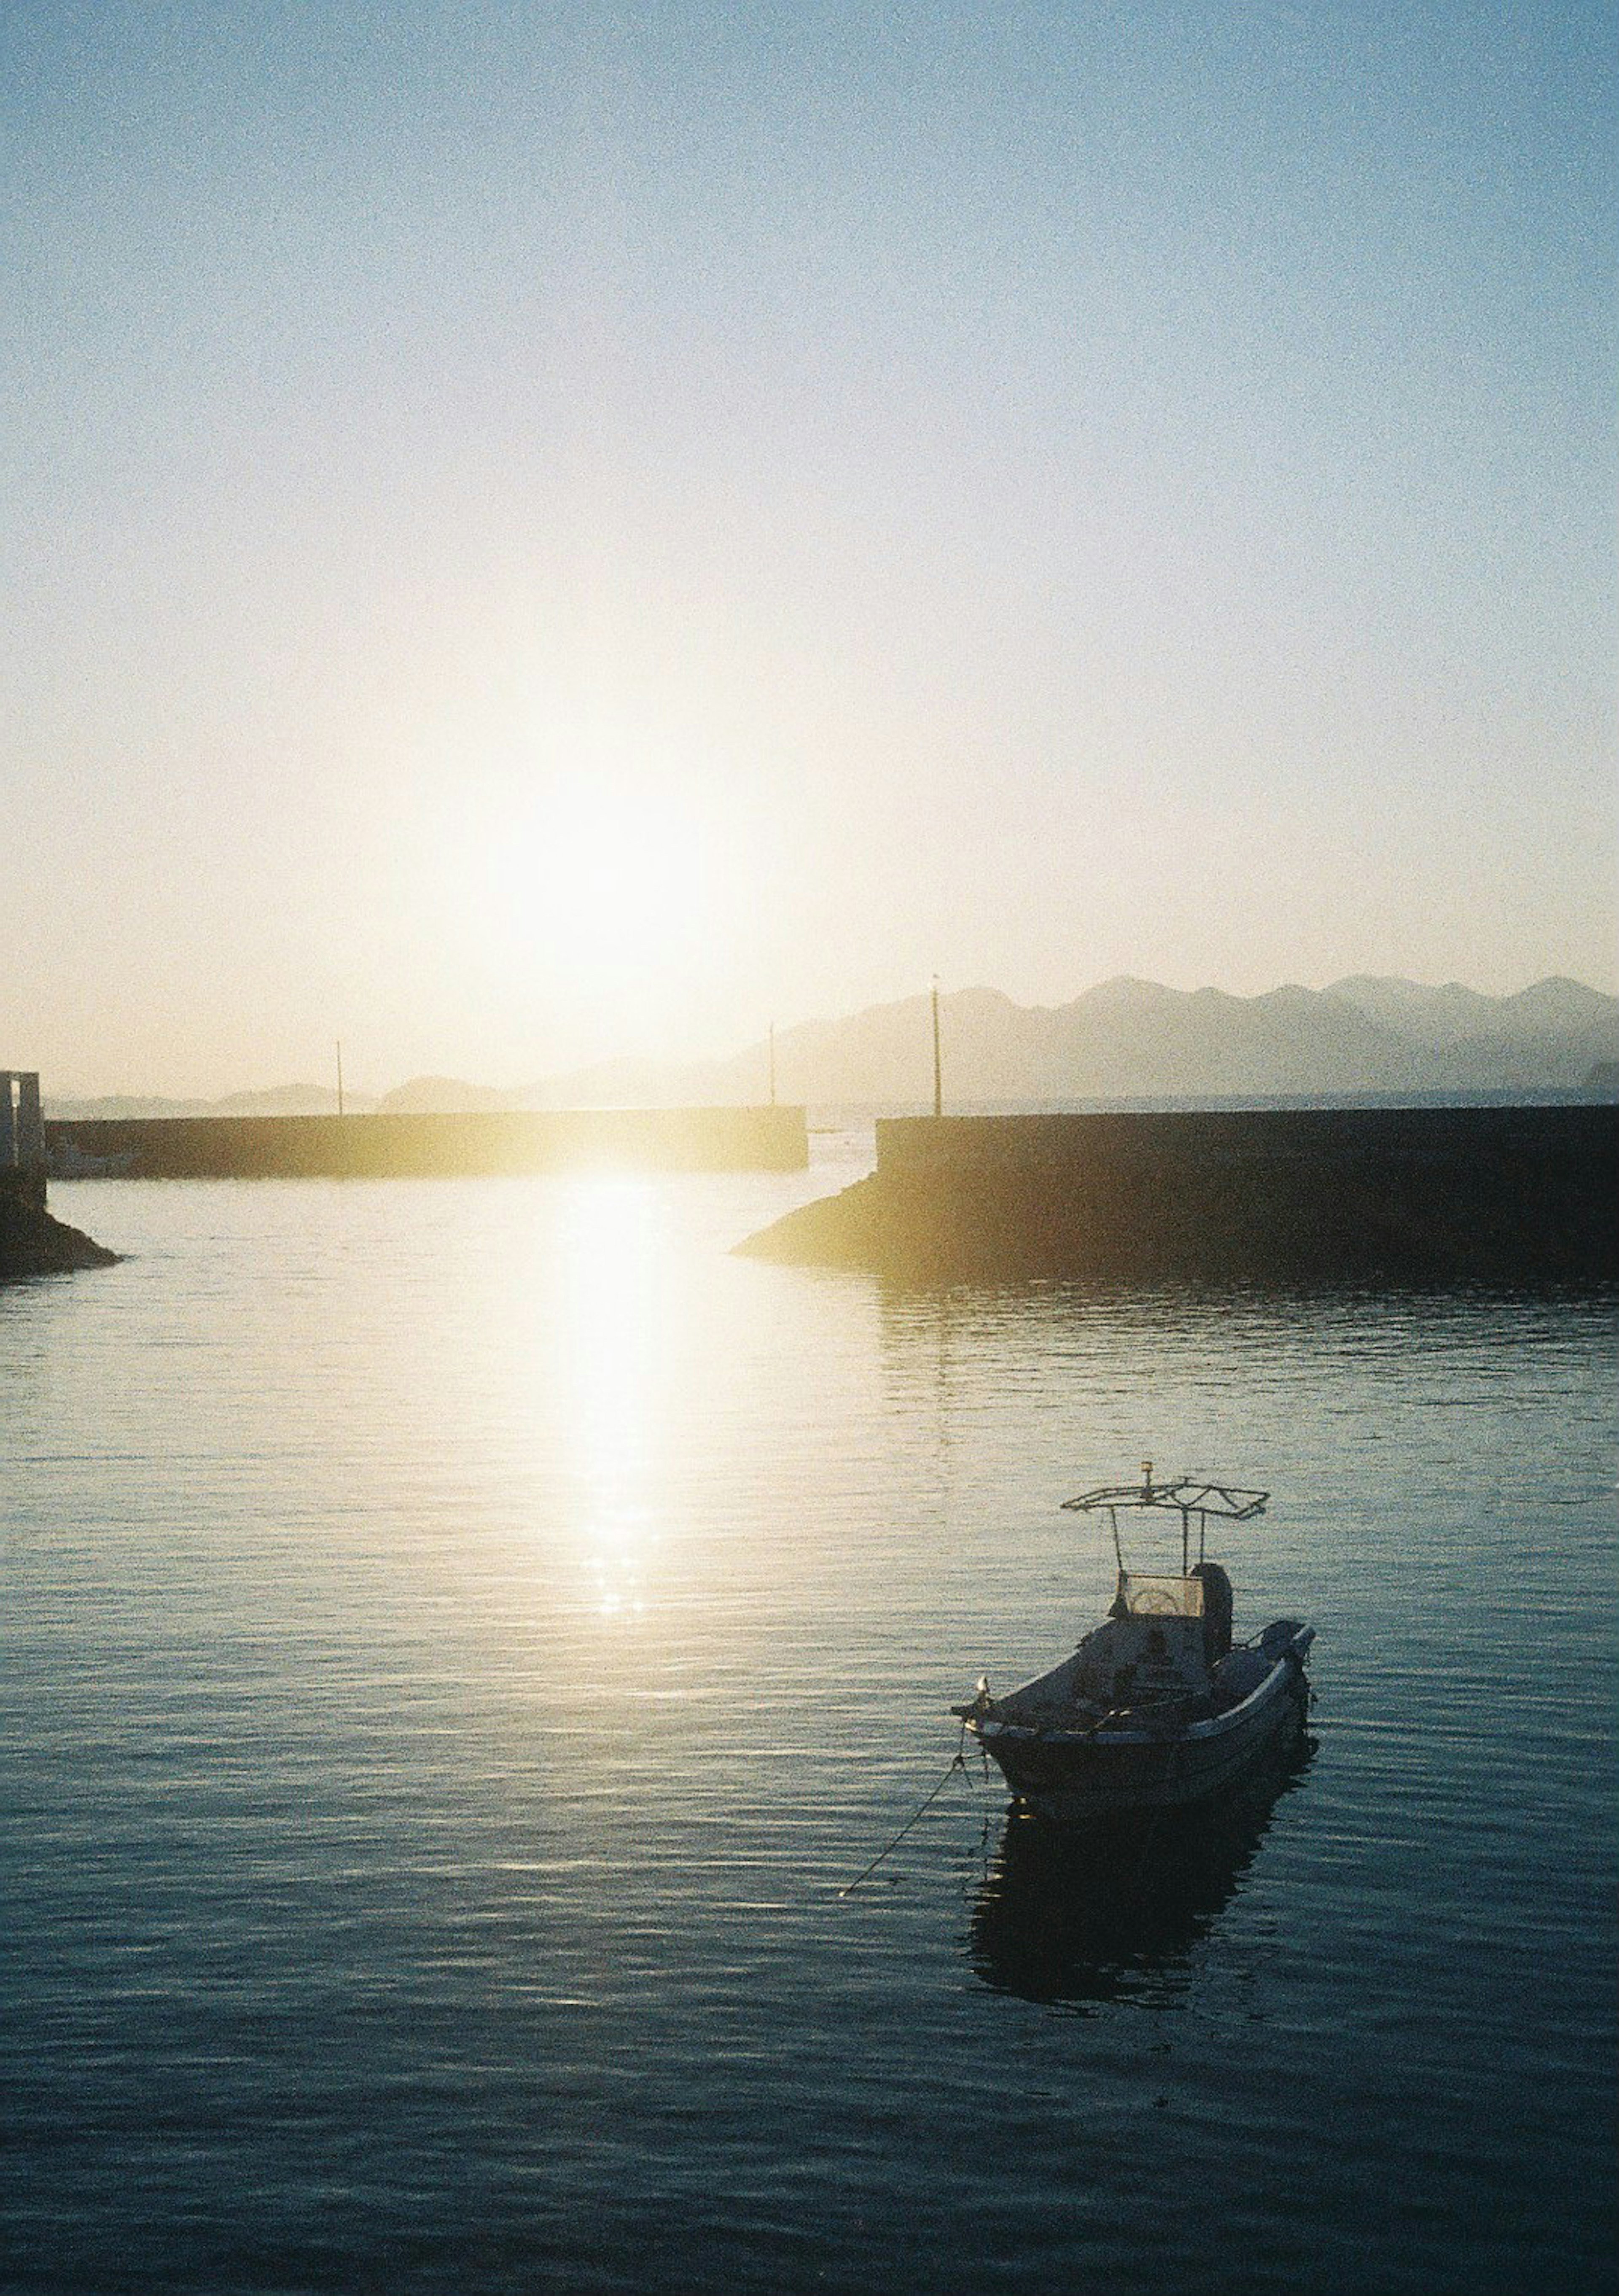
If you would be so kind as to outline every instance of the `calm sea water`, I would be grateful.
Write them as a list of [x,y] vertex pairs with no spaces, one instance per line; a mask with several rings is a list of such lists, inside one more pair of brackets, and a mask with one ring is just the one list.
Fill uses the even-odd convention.
[[[789,1203],[857,1174],[831,1150],[810,1177],[59,1187],[55,1209],[133,1256],[115,1270],[0,1292],[4,1520],[5,2281],[10,2291],[967,2290],[1578,2292],[1612,2284],[1615,1319],[1603,1305],[1452,1298],[1206,1300],[1033,1289],[919,1293],[730,1257],[728,1246]],[[1126,1852],[1010,1824],[999,1781],[956,1775],[869,1882],[838,1895],[946,1773],[959,1698],[982,1669],[1004,1686],[1068,1648],[1110,1591],[1102,1540],[1057,1502],[1145,1458],[1270,1487],[1271,1513],[1224,1540],[1243,1631],[1288,1611],[1318,1624],[1312,1757],[1215,1820]]]

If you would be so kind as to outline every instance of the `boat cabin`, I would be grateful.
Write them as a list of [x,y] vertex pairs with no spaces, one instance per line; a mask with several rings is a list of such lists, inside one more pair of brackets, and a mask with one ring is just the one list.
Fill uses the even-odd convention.
[[[1205,1558],[1207,1516],[1244,1521],[1263,1512],[1268,1494],[1187,1477],[1159,1484],[1146,1462],[1141,1484],[1105,1487],[1063,1503],[1065,1510],[1107,1513],[1117,1564],[1116,1592],[1105,1620],[1084,1636],[1071,1657],[1002,1699],[993,1699],[984,1680],[973,1707],[953,1710],[966,1717],[988,1715],[1018,1726],[1073,1728],[1077,1712],[1094,1726],[1122,1714],[1150,1716],[1152,1727],[1185,1722],[1197,1710],[1212,1712],[1246,1697],[1274,1661],[1254,1650],[1232,1651],[1232,1585],[1223,1567]],[[1168,1509],[1181,1517],[1181,1570],[1141,1573],[1124,1562],[1117,1521],[1120,1510]],[[1192,1562],[1194,1515],[1198,1561]]]
[[[1148,1463],[1140,1485],[1108,1487],[1065,1503],[1068,1510],[1105,1511],[1111,1525],[1117,1567],[1116,1593],[1106,1620],[1084,1637],[1071,1664],[1073,1691],[1082,1702],[1117,1708],[1206,1696],[1215,1671],[1231,1651],[1233,1597],[1231,1581],[1222,1566],[1205,1558],[1207,1515],[1241,1521],[1263,1511],[1267,1494],[1185,1478],[1157,1484]],[[1181,1570],[1143,1573],[1127,1567],[1119,1539],[1118,1515],[1120,1509],[1163,1509],[1181,1516]],[[1198,1560],[1192,1562],[1194,1516]]]
[[1231,1648],[1231,1595],[1229,1579],[1218,1565],[1205,1563],[1185,1575],[1146,1574],[1121,1570],[1115,1600],[1107,1620],[1086,1635],[1075,1656],[1073,1691],[1082,1702],[1114,1708],[1206,1695],[1214,1670]]

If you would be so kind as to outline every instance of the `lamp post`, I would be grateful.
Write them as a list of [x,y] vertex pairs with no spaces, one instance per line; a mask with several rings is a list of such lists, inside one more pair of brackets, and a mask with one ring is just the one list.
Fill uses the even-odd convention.
[[939,986],[936,973],[932,980],[931,999],[934,1078],[934,1115],[936,1119],[942,1116],[942,1073],[939,1006]]

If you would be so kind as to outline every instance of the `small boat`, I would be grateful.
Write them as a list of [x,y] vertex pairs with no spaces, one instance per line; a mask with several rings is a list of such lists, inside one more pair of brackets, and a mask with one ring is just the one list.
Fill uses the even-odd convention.
[[[1232,1643],[1232,1585],[1224,1569],[1205,1554],[1208,1517],[1244,1522],[1263,1512],[1269,1494],[1189,1477],[1157,1483],[1147,1462],[1140,1484],[1103,1487],[1062,1503],[1068,1512],[1108,1513],[1117,1565],[1116,1594],[1107,1618],[1086,1635],[1072,1655],[1004,1696],[993,1697],[981,1677],[973,1700],[951,1710],[1002,1772],[1015,1797],[1036,1816],[1065,1822],[1184,1807],[1219,1794],[1268,1758],[1295,1752],[1303,1742],[1310,1693],[1304,1665],[1315,1629],[1294,1619],[1279,1619],[1240,1645]],[[1121,1510],[1178,1511],[1181,1520],[1181,1571],[1142,1573],[1126,1567],[1118,1529]],[[1193,1516],[1197,1518],[1197,1562],[1190,1562]]]

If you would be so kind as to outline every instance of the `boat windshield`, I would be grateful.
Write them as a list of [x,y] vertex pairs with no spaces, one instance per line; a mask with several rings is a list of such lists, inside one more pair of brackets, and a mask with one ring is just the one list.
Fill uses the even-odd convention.
[[1199,1619],[1204,1614],[1204,1580],[1193,1576],[1151,1575],[1124,1571],[1119,1576],[1119,1598],[1124,1611],[1130,1616],[1174,1616]]

